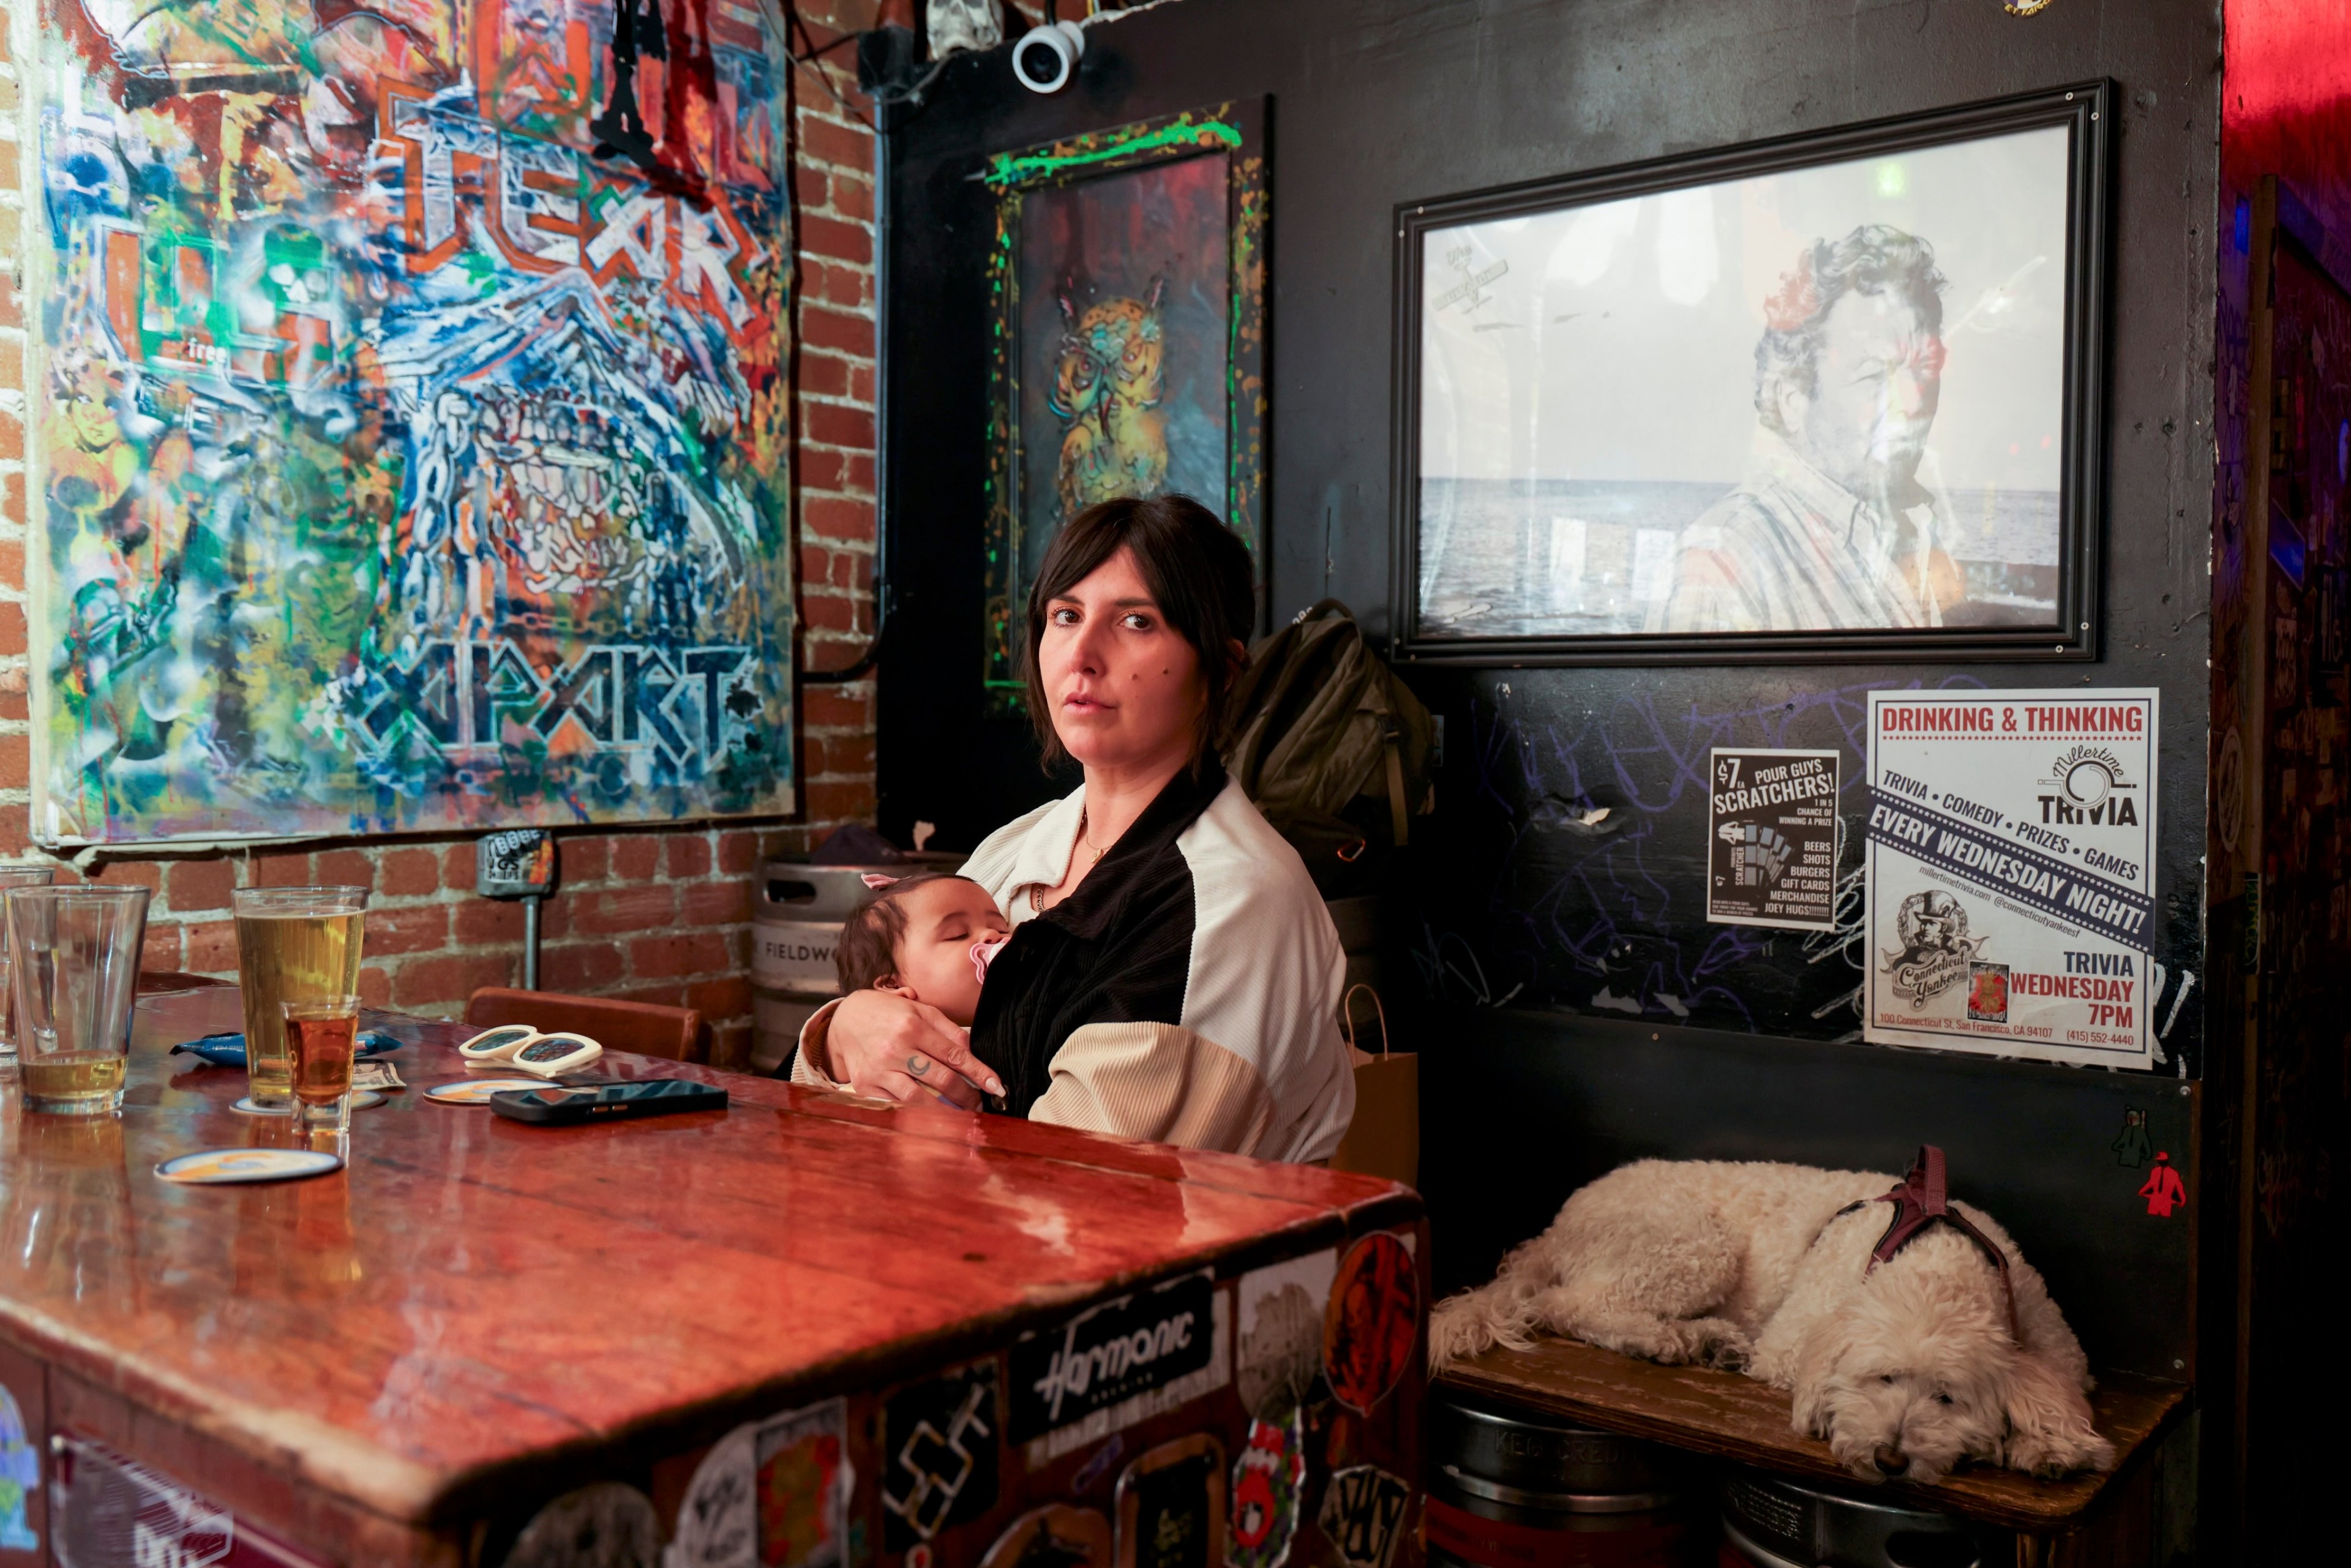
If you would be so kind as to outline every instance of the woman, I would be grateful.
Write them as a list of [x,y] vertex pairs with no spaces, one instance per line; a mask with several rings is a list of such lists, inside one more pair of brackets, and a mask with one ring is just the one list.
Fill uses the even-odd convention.
[[1353,1077],[1335,1025],[1344,962],[1331,918],[1299,858],[1223,771],[1213,747],[1226,696],[1243,664],[1254,606],[1250,559],[1241,541],[1194,500],[1173,497],[1103,502],[1075,517],[1050,549],[1027,609],[1025,668],[1029,706],[1049,763],[1067,756],[1083,767],[1082,788],[998,830],[964,866],[1014,922],[1012,939],[992,964],[968,1039],[933,1008],[876,989],[831,1003],[804,1028],[795,1081],[892,1098],[976,1105],[983,1091],[1011,1113],[1094,1131],[1296,1162],[1328,1159],[1353,1117]]

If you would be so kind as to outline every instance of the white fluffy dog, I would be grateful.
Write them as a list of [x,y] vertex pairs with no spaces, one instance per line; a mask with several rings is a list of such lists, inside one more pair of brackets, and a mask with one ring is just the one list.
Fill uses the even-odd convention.
[[1888,1228],[1892,1206],[1871,1201],[1897,1185],[1891,1176],[1761,1163],[1641,1161],[1623,1167],[1573,1193],[1548,1231],[1511,1252],[1493,1282],[1438,1304],[1429,1330],[1433,1367],[1499,1344],[1526,1349],[1532,1333],[1548,1330],[1661,1363],[1707,1362],[1792,1391],[1795,1428],[1827,1439],[1837,1459],[1859,1477],[1933,1482],[1967,1458],[2049,1476],[2113,1466],[2113,1447],[2092,1427],[2086,1357],[2041,1279],[1998,1225],[1972,1207],[1954,1204],[2007,1259],[2015,1326],[1999,1272],[1971,1239],[1947,1223],[1930,1224],[1886,1262],[1871,1269],[1872,1251]]

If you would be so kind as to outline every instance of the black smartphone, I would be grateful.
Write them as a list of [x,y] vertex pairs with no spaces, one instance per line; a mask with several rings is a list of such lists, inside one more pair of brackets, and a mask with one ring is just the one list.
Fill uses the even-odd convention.
[[544,1088],[492,1094],[489,1106],[498,1115],[530,1124],[559,1125],[726,1108],[729,1097],[724,1089],[681,1079],[653,1079],[582,1087],[551,1084]]

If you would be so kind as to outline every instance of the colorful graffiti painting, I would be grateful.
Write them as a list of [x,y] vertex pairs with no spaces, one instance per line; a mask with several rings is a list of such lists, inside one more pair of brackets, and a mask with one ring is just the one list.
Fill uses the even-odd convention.
[[28,266],[37,300],[35,485],[40,499],[28,587],[36,654],[36,833],[50,844],[604,821],[777,810],[791,804],[787,331],[790,252],[782,182],[784,48],[755,0],[399,0],[371,7],[273,0],[43,0],[37,156],[44,217]]
[[1011,624],[1061,525],[1093,503],[1125,496],[1190,495],[1223,516],[1257,548],[1263,485],[1266,169],[1262,101],[1218,106],[993,157],[982,176],[999,195],[997,242],[989,285],[997,316],[989,510],[989,586],[986,680],[999,700],[1017,703],[1020,682],[1010,653]]

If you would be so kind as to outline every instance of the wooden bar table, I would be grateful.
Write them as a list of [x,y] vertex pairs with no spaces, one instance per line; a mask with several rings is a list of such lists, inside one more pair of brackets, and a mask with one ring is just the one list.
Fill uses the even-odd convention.
[[874,1103],[650,1059],[607,1055],[597,1077],[685,1076],[728,1089],[728,1110],[571,1128],[536,1127],[423,1099],[424,1087],[465,1076],[459,1026],[371,1014],[404,1041],[389,1058],[410,1086],[354,1114],[347,1167],[320,1178],[257,1186],[178,1186],[155,1176],[157,1162],[198,1148],[289,1141],[289,1121],[234,1113],[245,1074],[168,1053],[172,1043],[240,1026],[234,988],[142,999],[121,1115],[92,1120],[26,1113],[11,1081],[0,1111],[0,1564],[395,1563],[777,1568],[1415,1568],[1428,1244],[1417,1196],[1375,1179],[1118,1141],[1013,1120]]

